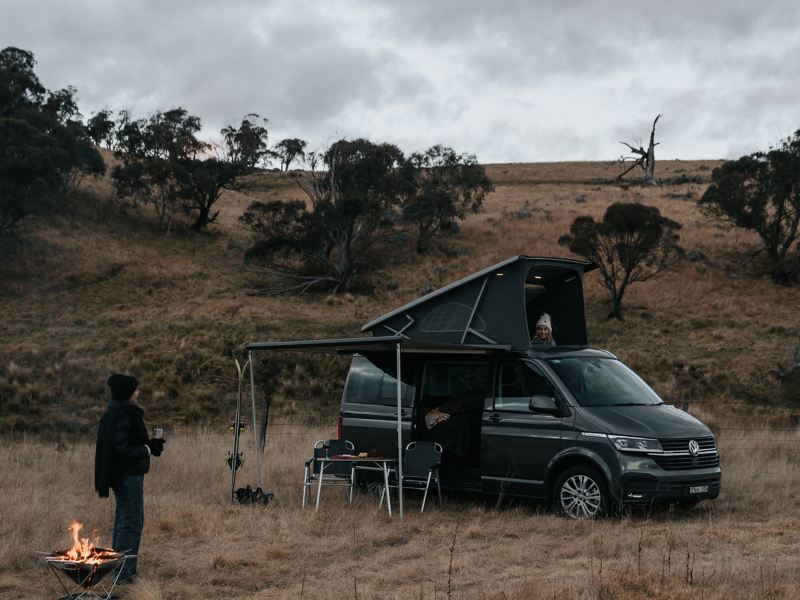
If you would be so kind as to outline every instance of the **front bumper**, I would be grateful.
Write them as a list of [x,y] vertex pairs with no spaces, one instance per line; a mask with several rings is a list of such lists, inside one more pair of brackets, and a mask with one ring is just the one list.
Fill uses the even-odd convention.
[[650,474],[626,473],[622,479],[622,488],[620,494],[622,502],[631,503],[692,502],[705,499],[712,499],[719,496],[721,485],[721,473],[712,473],[692,474],[684,472],[678,476],[660,477]]
[[[674,460],[670,462],[650,456],[639,456],[616,452],[621,469],[616,495],[621,502],[628,503],[693,502],[699,500],[715,498],[719,496],[721,484],[721,470],[717,453],[711,462],[709,456],[685,460],[686,464],[676,464]],[[664,464],[673,468],[662,468]],[[706,466],[710,461],[713,465]]]

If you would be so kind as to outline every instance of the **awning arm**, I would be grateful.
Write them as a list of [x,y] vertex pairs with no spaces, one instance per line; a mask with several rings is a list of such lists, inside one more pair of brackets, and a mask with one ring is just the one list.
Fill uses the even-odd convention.
[[397,405],[397,425],[398,459],[398,482],[399,514],[401,521],[404,517],[403,500],[403,457],[402,434],[402,404],[401,381],[402,377],[401,364],[401,344],[397,342],[396,349],[396,383]]
[[261,466],[259,440],[259,433],[257,424],[256,407],[255,381],[254,374],[254,364],[252,355],[252,351],[248,351],[248,357],[250,365],[251,394],[252,414],[252,427],[254,434],[254,450],[256,470],[256,487],[261,488]]

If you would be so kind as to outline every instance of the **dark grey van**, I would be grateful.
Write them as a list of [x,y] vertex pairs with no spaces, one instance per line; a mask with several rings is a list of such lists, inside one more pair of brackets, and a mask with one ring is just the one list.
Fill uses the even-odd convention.
[[[445,450],[441,476],[443,487],[467,491],[548,499],[563,513],[575,517],[595,517],[622,503],[693,502],[719,495],[721,474],[714,436],[709,428],[687,413],[665,403],[635,373],[606,351],[558,347],[545,350],[496,354],[492,358],[459,354],[412,354],[403,362],[402,395],[403,445],[415,439],[441,442]],[[354,355],[344,390],[341,409],[341,435],[359,447],[389,454],[396,453],[396,373],[389,358],[377,353]],[[456,407],[451,418],[429,430],[424,417],[433,407]]]
[[[566,515],[595,516],[620,503],[693,502],[719,495],[721,474],[715,439],[709,428],[687,413],[664,403],[647,384],[611,353],[588,347],[583,294],[583,275],[597,267],[593,263],[557,258],[517,256],[464,278],[368,323],[362,330],[376,336],[397,336],[420,343],[439,344],[439,351],[407,352],[403,357],[402,394],[403,444],[413,440],[435,440],[445,448],[442,482],[447,487],[492,493],[551,499]],[[341,403],[342,435],[360,447],[396,453],[396,367],[392,355],[364,352],[354,356]],[[535,324],[544,312],[550,316],[558,346],[534,346]],[[437,406],[452,414],[446,422],[429,429],[424,417]]]
[[[598,266],[592,263],[560,258],[516,256],[463,278],[380,317],[361,328],[372,337],[247,344],[247,350],[331,352],[353,356],[341,401],[340,435],[354,443],[356,448],[394,456],[412,440],[432,440],[444,447],[441,481],[444,487],[496,494],[550,499],[565,515],[591,517],[624,503],[681,502],[689,504],[719,495],[721,474],[715,439],[709,428],[684,411],[664,403],[650,387],[611,353],[589,347],[584,308],[583,277]],[[557,346],[533,345],[536,322],[547,313]],[[445,421],[425,417],[447,413]]]

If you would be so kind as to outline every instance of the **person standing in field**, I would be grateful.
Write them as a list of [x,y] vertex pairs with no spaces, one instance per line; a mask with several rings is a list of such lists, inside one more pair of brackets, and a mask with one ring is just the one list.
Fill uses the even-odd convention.
[[[144,476],[149,470],[151,456],[160,456],[164,447],[164,439],[150,438],[144,422],[144,412],[138,405],[139,391],[137,378],[127,375],[116,373],[110,376],[107,382],[111,393],[111,399],[99,423],[97,437],[95,464],[95,489],[101,498],[109,497],[109,488],[114,491],[116,506],[112,545],[113,549],[128,554],[138,554],[144,521]],[[131,582],[136,574],[137,560],[132,559],[125,562],[119,574],[119,583]]]

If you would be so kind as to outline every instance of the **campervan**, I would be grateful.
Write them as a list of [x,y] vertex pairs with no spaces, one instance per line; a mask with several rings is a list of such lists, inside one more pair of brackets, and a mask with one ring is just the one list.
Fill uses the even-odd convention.
[[[251,349],[327,351],[353,355],[340,403],[339,436],[352,442],[357,449],[392,456],[412,441],[434,441],[444,448],[440,476],[442,488],[499,495],[549,500],[559,512],[572,517],[596,517],[626,504],[673,502],[687,505],[719,496],[721,479],[720,457],[712,430],[687,412],[665,402],[631,369],[609,352],[588,346],[583,291],[583,275],[597,267],[592,263],[566,259],[517,256],[461,279],[368,323],[362,330],[372,337],[247,345]],[[556,345],[531,344],[538,319],[548,313]]]
[[[554,259],[515,257],[417,300],[363,327],[375,335],[398,334],[429,342],[432,347],[405,352],[401,369],[401,412],[403,444],[416,440],[434,440],[444,447],[441,481],[445,488],[550,500],[559,511],[574,517],[593,517],[626,503],[678,502],[690,504],[719,495],[721,472],[715,437],[709,428],[687,412],[664,402],[637,374],[609,352],[588,348],[583,303],[583,274],[595,267],[591,263]],[[397,442],[393,438],[396,415],[397,368],[392,353],[363,351],[353,356],[341,403],[341,435],[360,448],[396,453]],[[531,345],[539,315],[549,313],[557,346]],[[430,427],[425,415],[442,407],[452,416]]]

